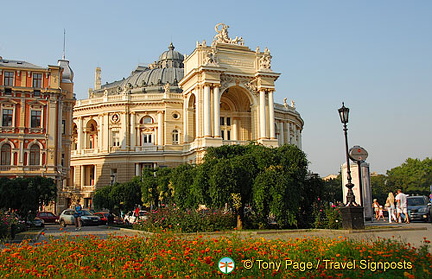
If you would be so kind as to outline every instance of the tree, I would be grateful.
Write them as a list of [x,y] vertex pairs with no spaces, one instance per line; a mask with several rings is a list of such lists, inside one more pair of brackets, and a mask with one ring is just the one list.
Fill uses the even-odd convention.
[[57,195],[57,188],[53,179],[44,177],[36,176],[38,177],[31,177],[10,179],[2,178],[0,182],[0,189],[1,193],[0,202],[0,208],[10,209],[17,209],[19,214],[24,217],[28,216],[29,212],[35,213],[41,206],[46,205],[55,200]]
[[142,204],[141,199],[141,190],[140,177],[134,177],[131,181],[124,183],[116,183],[113,185],[106,186],[102,188],[97,190],[93,198],[94,206],[97,208],[102,209],[104,208],[116,212],[120,210],[131,210],[137,205]]
[[387,185],[394,191],[399,188],[407,193],[428,194],[430,190],[429,188],[432,183],[432,159],[426,158],[423,160],[408,158],[402,165],[387,171],[387,178],[388,176]]

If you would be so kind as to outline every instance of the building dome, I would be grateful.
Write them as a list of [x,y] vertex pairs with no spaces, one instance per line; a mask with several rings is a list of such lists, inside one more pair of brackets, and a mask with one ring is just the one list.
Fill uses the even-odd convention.
[[[175,92],[182,93],[181,89],[178,86],[178,82],[184,77],[184,63],[183,65],[184,56],[180,53],[174,50],[175,48],[171,42],[167,50],[163,52],[159,57],[159,60],[148,66],[149,67],[140,65],[132,72],[130,76],[122,80],[102,85],[101,90],[101,94],[104,90],[108,90],[109,94],[117,94],[126,90],[132,90],[132,93],[142,92],[147,93],[153,92],[158,93],[162,92],[167,89],[165,87],[168,83],[170,92]],[[95,91],[96,96],[99,94]]]
[[184,56],[180,53],[174,50],[175,48],[171,41],[167,51],[163,52],[159,57],[159,61],[163,66],[164,67],[178,67],[183,68],[183,64]]
[[64,69],[63,70],[62,78],[62,82],[67,83],[73,83],[74,74],[69,64],[69,61],[64,59],[60,59],[59,61],[58,59],[58,66],[59,66]]

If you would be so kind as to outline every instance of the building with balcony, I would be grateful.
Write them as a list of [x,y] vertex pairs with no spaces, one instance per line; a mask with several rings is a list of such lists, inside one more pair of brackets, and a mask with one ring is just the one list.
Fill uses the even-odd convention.
[[[75,98],[73,92],[73,72],[69,65],[69,61],[63,59],[58,61],[58,65],[54,66],[41,67],[24,61],[12,60],[0,57],[0,113],[1,117],[0,128],[0,176],[9,178],[39,176],[49,177],[54,179],[61,195],[70,169],[70,154],[72,115]],[[65,207],[60,202],[56,207]]]
[[215,28],[216,34],[211,45],[207,45],[205,41],[198,43],[190,55],[186,56],[176,51],[172,43],[152,65],[138,66],[128,78],[101,85],[101,68],[96,68],[94,88],[89,90],[89,95],[87,99],[77,101],[73,114],[71,172],[66,189],[71,195],[84,198],[84,207],[92,207],[92,197],[96,189],[118,182],[125,182],[141,174],[143,168],[172,167],[184,163],[200,163],[207,147],[229,144],[246,144],[253,141],[269,146],[278,146],[284,144],[294,144],[301,148],[301,133],[304,123],[293,102],[280,104],[274,103],[275,83],[280,74],[271,69],[271,55],[269,50],[252,50],[245,45],[242,38],[231,39],[228,35],[228,26],[219,23]]

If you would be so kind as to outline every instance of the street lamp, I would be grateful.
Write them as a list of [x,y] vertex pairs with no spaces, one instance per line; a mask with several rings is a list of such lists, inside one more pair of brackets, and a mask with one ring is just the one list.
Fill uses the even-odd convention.
[[343,102],[342,107],[338,110],[341,121],[343,124],[343,128],[345,139],[345,149],[347,165],[347,179],[348,183],[345,185],[348,189],[346,206],[350,206],[357,205],[355,201],[355,197],[353,192],[352,189],[354,186],[354,184],[352,184],[352,180],[349,160],[350,158],[348,150],[347,125],[349,117],[349,108],[345,107]]
[[343,102],[342,107],[338,110],[341,122],[342,121],[345,140],[345,151],[347,166],[347,179],[348,183],[345,185],[348,189],[346,199],[346,205],[340,208],[342,216],[342,225],[344,229],[364,229],[364,216],[363,207],[358,205],[355,201],[355,197],[352,189],[353,187],[350,167],[350,163],[349,161],[350,157],[348,149],[347,125],[349,117],[349,108],[345,107]]

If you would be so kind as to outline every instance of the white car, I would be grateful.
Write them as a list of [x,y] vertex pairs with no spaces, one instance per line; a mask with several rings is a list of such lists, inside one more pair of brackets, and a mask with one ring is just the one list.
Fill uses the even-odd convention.
[[139,217],[137,218],[133,212],[129,212],[125,215],[124,220],[125,223],[128,224],[133,224],[139,220],[147,220],[148,218],[148,212],[144,210],[140,210],[139,213]]
[[[60,225],[60,226],[65,227],[68,225],[73,225],[75,224],[75,220],[74,215],[75,211],[72,209],[65,209],[60,215],[58,221]],[[93,215],[93,214],[86,210],[82,210],[82,214],[81,218],[82,222],[82,225],[99,225],[100,223],[100,217]]]

